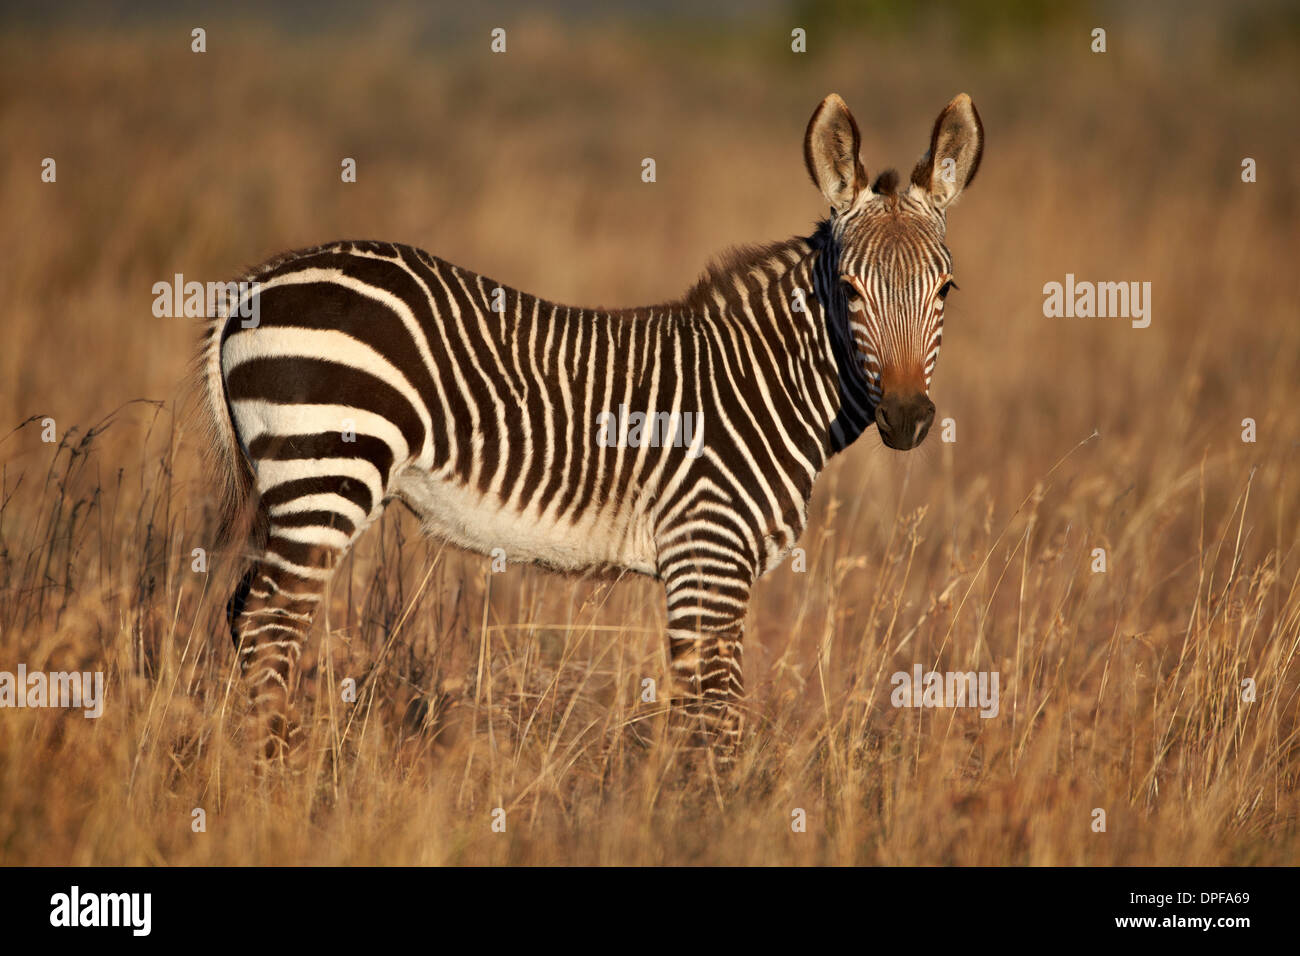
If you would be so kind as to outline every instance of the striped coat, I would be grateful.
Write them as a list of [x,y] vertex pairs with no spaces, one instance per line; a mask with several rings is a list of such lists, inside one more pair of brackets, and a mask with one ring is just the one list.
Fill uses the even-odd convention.
[[[828,460],[874,423],[893,448],[919,444],[934,412],[927,395],[952,266],[943,241],[944,209],[977,168],[983,135],[972,104],[959,96],[938,119],[929,152],[904,191],[890,173],[869,185],[857,156],[858,130],[842,101],[832,95],[815,112],[804,143],[809,171],[833,207],[814,235],[732,254],[711,268],[682,300],[636,309],[588,309],[552,304],[402,244],[340,242],[280,256],[250,273],[247,297],[211,326],[201,355],[218,469],[231,484],[224,519],[233,528],[241,509],[254,517],[252,564],[230,602],[231,626],[255,705],[266,721],[266,756],[284,756],[298,735],[290,700],[294,666],[332,570],[389,500],[400,499],[420,515],[427,532],[469,549],[565,570],[622,569],[655,576],[666,585],[676,713],[693,739],[729,760],[742,734],[742,624],[754,581],[784,559],[802,532],[815,479]],[[961,178],[948,196],[934,158],[955,157]]]

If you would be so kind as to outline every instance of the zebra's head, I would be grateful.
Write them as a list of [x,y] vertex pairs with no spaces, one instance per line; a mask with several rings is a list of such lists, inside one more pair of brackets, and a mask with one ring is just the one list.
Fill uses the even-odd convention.
[[906,451],[923,442],[936,412],[928,392],[941,341],[944,300],[954,286],[951,256],[945,244],[945,210],[972,180],[980,164],[983,142],[982,123],[970,97],[961,93],[947,105],[935,122],[929,149],[919,161],[905,187],[899,187],[897,174],[890,169],[871,183],[859,157],[860,131],[845,102],[834,93],[824,99],[810,119],[805,140],[805,160],[811,177],[832,207],[830,223],[838,282],[832,295],[832,314],[845,316],[875,410],[875,421],[884,445]]

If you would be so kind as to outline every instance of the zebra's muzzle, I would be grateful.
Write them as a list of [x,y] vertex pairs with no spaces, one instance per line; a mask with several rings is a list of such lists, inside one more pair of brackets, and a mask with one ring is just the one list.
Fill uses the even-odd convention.
[[925,438],[933,421],[935,410],[935,404],[924,394],[918,393],[909,395],[886,394],[876,409],[875,419],[882,441],[886,446],[898,450],[909,450],[919,445]]

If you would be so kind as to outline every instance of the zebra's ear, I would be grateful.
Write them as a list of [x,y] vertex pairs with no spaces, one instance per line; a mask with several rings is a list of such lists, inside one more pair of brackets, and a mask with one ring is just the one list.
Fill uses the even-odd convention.
[[943,211],[974,178],[980,164],[983,148],[983,127],[978,113],[970,97],[963,92],[953,99],[941,113],[935,122],[929,151],[922,158],[913,171],[911,181],[930,197],[931,201],[938,210]]
[[859,158],[860,136],[857,124],[846,104],[839,95],[832,93],[825,98],[813,113],[806,131],[804,149],[805,161],[810,177],[836,212],[843,212],[852,206],[859,193],[869,188],[866,173]]

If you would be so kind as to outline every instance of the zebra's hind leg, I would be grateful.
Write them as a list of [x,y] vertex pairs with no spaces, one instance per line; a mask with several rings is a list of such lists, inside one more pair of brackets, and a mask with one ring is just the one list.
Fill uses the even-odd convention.
[[698,542],[689,546],[661,545],[660,574],[666,586],[668,610],[668,637],[673,679],[672,722],[692,748],[710,748],[719,768],[726,768],[735,760],[743,730],[743,687],[742,664],[743,622],[754,577],[752,566],[742,554],[721,545],[700,546]]
[[306,636],[323,596],[332,571],[346,552],[354,536],[352,524],[339,515],[324,511],[300,511],[278,514],[271,512],[268,540],[233,595],[228,606],[232,634],[257,723],[260,756],[270,762],[283,763],[301,746],[304,736],[293,706],[299,661]]

